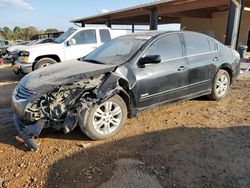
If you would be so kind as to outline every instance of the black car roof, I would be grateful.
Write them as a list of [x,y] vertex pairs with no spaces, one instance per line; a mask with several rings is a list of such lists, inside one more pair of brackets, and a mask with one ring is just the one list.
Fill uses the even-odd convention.
[[129,36],[145,36],[154,37],[163,35],[167,34],[176,33],[194,33],[204,35],[204,34],[192,31],[167,31],[161,30],[163,31],[156,30],[158,31],[149,31],[134,33],[126,35]]
[[143,32],[140,32],[128,34],[127,36],[146,36],[153,37],[159,35],[169,33],[178,32],[180,31],[147,31]]
[[177,33],[191,33],[199,35],[203,35],[204,37],[208,37],[208,38],[212,39],[218,43],[220,42],[218,41],[212,37],[209,36],[205,34],[193,31],[185,31],[181,30],[177,31],[168,31],[160,30],[162,31],[156,30],[158,31],[154,30],[156,31],[149,31],[134,33],[126,35],[127,36],[133,36],[140,37],[148,39],[154,39],[159,37],[163,35]]

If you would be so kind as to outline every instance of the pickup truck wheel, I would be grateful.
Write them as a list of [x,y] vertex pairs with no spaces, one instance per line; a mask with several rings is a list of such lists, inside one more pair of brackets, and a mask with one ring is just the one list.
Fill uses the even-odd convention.
[[92,109],[82,112],[79,119],[79,125],[82,131],[93,140],[97,140],[109,138],[119,132],[124,125],[127,117],[127,108],[126,104],[120,96],[116,95],[115,96],[111,98],[103,103],[99,105],[95,105]]
[[228,94],[230,86],[230,77],[227,71],[225,70],[219,70],[216,75],[213,82],[212,91],[210,95],[209,96],[210,99],[218,101],[222,99]]
[[54,60],[50,58],[43,58],[41,59],[37,62],[36,63],[34,67],[34,70],[38,70],[37,69],[49,66],[53,64],[54,64],[58,63]]

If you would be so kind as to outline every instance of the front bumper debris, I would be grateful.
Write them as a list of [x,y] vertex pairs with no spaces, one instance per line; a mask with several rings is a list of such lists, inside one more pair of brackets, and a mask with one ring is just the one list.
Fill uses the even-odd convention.
[[46,120],[42,120],[42,119],[38,121],[34,124],[26,126],[23,125],[15,114],[14,115],[14,123],[17,130],[19,134],[23,139],[28,148],[30,148],[32,150],[37,150],[38,148],[38,146],[34,139],[34,138],[39,136],[46,122]]
[[32,72],[32,64],[30,63],[22,63],[18,61],[15,61],[15,62],[12,66],[13,71],[17,74],[21,73],[23,74],[27,74],[31,72]]

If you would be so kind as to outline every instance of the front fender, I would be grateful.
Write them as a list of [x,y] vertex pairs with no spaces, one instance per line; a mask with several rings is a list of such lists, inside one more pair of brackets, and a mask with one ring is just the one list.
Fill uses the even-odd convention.
[[104,102],[115,95],[121,92],[126,93],[124,94],[128,95],[126,91],[119,85],[119,81],[121,78],[120,76],[113,73],[111,73],[107,76],[109,77],[104,81],[103,82],[98,88],[96,93],[97,97],[97,103],[98,105]]

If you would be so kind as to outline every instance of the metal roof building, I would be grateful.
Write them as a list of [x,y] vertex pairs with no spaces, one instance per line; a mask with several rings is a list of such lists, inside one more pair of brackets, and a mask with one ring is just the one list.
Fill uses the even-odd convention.
[[[240,37],[240,27],[244,9],[244,7],[250,7],[250,0],[159,0],[151,3],[140,5],[106,13],[88,17],[72,20],[71,22],[85,26],[85,24],[105,24],[109,27],[115,24],[122,25],[132,25],[132,31],[135,25],[149,25],[149,30],[157,30],[159,24],[179,23],[188,30],[192,30],[201,32],[212,35],[220,41],[224,40],[226,44],[236,46],[238,38],[244,38],[244,43],[246,43],[246,36]],[[246,17],[249,27],[246,27],[250,29],[250,14],[247,14]],[[215,23],[220,21],[222,23]]]

